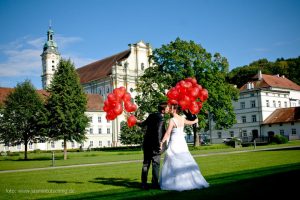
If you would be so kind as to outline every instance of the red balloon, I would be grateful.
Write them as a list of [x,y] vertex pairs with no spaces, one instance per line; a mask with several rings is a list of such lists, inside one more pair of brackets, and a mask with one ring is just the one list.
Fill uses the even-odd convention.
[[170,99],[168,100],[168,104],[174,105],[172,104],[178,104],[178,101],[174,99]]
[[187,101],[183,100],[179,100],[178,102],[182,109],[183,110],[184,110],[188,109],[189,105],[189,103]]
[[199,97],[202,102],[206,101],[208,97],[208,93],[207,89],[202,89],[199,94]]
[[107,99],[109,103],[114,103],[119,102],[119,98],[113,93],[109,93],[111,94],[108,94]]
[[200,90],[199,89],[198,87],[192,87],[188,89],[188,93],[190,97],[191,96],[195,98],[197,98]]
[[172,88],[168,91],[167,96],[171,99],[177,99],[179,96],[179,92],[175,89],[177,88]]
[[106,114],[106,119],[109,120],[114,120],[117,116],[114,112],[113,110],[109,110]]
[[137,121],[136,117],[134,115],[130,115],[127,120],[127,123],[129,127],[131,127],[135,125]]
[[199,110],[200,111],[201,110],[203,105],[201,101],[197,101],[196,103],[198,104]]
[[136,104],[133,104],[132,102],[131,108],[131,112],[135,112],[137,109],[137,108]]
[[118,116],[119,115],[123,112],[123,108],[121,103],[116,103],[115,107],[113,109],[114,113]]
[[190,104],[189,109],[192,114],[197,114],[200,110],[198,104],[194,101]]
[[124,98],[122,98],[124,102],[127,102],[131,100],[131,94],[127,92],[126,92],[123,97]]
[[208,96],[208,91],[205,89],[199,84],[197,82],[196,78],[193,77],[189,77],[185,79],[180,81],[173,87],[169,90],[167,94],[168,102],[170,104],[179,104],[183,110],[189,109],[191,113],[195,114],[199,113],[202,108],[202,103],[207,100]]

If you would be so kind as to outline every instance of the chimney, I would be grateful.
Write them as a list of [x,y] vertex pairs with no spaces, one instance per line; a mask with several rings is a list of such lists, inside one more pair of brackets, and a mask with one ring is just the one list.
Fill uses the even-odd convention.
[[258,75],[258,80],[262,80],[262,74],[261,70],[259,70]]
[[280,77],[285,78],[285,76],[283,75]]

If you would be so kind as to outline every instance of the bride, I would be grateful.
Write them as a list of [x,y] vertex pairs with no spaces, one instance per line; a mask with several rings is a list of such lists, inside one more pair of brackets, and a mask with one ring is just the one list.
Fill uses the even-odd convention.
[[198,122],[198,118],[193,121],[187,120],[183,117],[178,114],[179,110],[178,105],[172,105],[171,109],[171,113],[173,117],[170,120],[168,128],[160,144],[162,150],[163,144],[169,140],[169,141],[165,156],[159,182],[162,190],[174,190],[179,191],[197,189],[205,188],[209,187],[209,183],[203,177],[197,164],[192,156],[189,151],[184,135],[184,124],[191,125]]

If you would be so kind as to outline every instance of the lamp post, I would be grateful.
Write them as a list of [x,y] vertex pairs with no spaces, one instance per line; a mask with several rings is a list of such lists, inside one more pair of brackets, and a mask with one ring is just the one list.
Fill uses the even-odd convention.
[[212,125],[211,120],[212,116],[210,115],[212,115],[208,110],[208,117],[209,123],[209,127],[210,141],[211,145],[212,143],[212,130],[211,123]]

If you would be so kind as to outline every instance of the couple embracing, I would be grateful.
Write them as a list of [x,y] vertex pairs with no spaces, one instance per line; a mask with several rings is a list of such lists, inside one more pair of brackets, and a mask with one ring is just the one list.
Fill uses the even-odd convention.
[[[148,171],[152,162],[152,173],[151,188],[156,189],[181,191],[186,190],[199,189],[208,187],[209,185],[202,175],[198,166],[188,149],[184,133],[184,125],[191,125],[197,123],[198,119],[190,121],[181,116],[180,115],[180,109],[178,105],[169,105],[166,103],[162,103],[158,105],[158,112],[150,114],[144,122],[138,121],[138,126],[148,126],[144,136],[143,147],[143,151],[144,155],[141,178],[142,180],[142,189],[149,189],[147,182]],[[169,113],[172,115],[167,129],[166,131],[164,120],[164,115]],[[164,146],[166,146],[165,155],[162,168],[160,173],[160,163],[161,155],[164,151]]]

